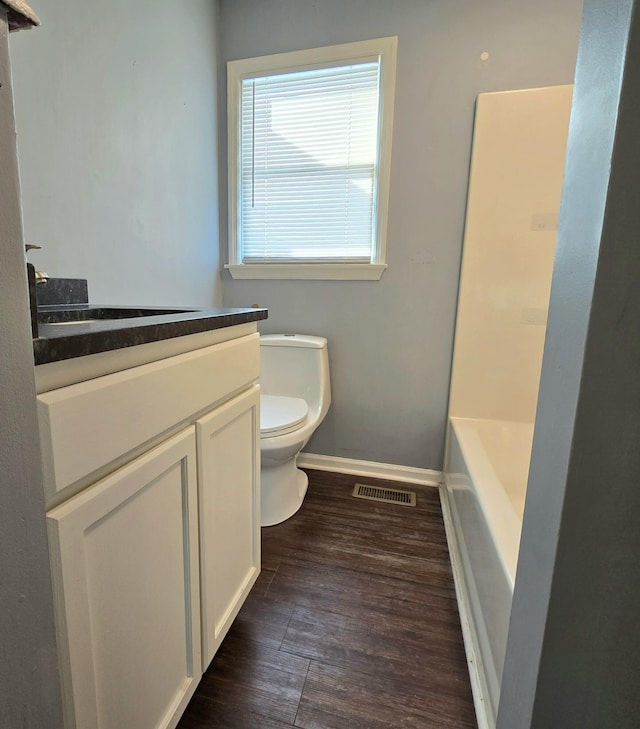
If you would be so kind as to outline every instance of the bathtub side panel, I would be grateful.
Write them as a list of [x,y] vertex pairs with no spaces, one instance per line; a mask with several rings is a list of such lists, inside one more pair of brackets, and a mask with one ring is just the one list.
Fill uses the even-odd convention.
[[480,439],[462,436],[462,446],[454,427],[450,426],[445,467],[445,479],[452,524],[460,561],[461,574],[467,605],[460,605],[461,611],[467,609],[471,615],[467,616],[472,632],[471,639],[476,642],[475,651],[480,664],[481,680],[486,685],[490,707],[490,716],[495,724],[511,608],[512,592],[512,583],[504,568],[504,561],[492,536],[485,513],[493,507],[487,494],[493,489],[502,488],[497,478],[494,484],[483,484],[482,492],[485,503],[480,502],[478,490],[471,476],[473,470],[466,461],[475,458],[486,460],[486,454],[481,450]]

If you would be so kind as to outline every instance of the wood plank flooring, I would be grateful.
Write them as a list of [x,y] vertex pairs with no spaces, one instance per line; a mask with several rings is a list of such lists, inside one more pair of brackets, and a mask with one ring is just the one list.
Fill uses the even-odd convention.
[[[301,510],[289,521],[262,530],[262,573],[200,684],[181,721],[178,729],[444,729],[477,729],[438,492],[434,489],[309,470],[309,489]],[[350,495],[356,482],[418,491],[418,502],[415,508],[356,499]]]

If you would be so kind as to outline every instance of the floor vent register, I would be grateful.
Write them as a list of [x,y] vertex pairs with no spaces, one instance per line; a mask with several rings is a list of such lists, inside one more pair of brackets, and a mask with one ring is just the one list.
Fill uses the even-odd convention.
[[379,502],[395,504],[414,507],[416,506],[416,492],[397,489],[381,488],[357,483],[354,488],[353,493],[353,497],[365,499]]

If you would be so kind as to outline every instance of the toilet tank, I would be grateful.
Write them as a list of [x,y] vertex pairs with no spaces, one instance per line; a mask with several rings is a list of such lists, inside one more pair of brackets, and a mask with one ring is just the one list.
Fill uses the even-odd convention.
[[326,338],[306,335],[278,334],[274,335],[262,335],[260,339],[261,367],[260,384],[264,395],[280,395],[303,398],[308,404],[311,410],[319,410],[322,415],[327,412],[331,399],[327,340]]

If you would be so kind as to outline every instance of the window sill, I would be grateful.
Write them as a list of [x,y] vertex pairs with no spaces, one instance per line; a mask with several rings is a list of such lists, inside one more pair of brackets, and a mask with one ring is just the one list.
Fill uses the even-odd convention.
[[378,264],[356,263],[352,264],[334,263],[320,264],[314,263],[312,264],[226,264],[225,268],[229,271],[234,279],[271,279],[294,280],[379,280],[387,266],[386,264]]

